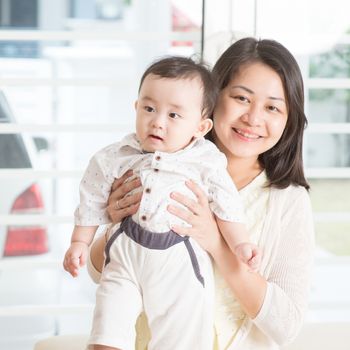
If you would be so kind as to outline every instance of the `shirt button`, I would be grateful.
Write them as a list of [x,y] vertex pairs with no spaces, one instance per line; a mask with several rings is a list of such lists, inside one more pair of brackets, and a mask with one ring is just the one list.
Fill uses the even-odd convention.
[[155,159],[158,161],[159,161],[161,160],[161,156],[158,155],[158,157],[157,155]]
[[155,168],[154,171],[155,172],[159,172],[159,169]]
[[151,191],[151,189],[150,188],[146,188],[145,191],[146,193],[150,193]]
[[141,220],[146,221],[147,219],[148,218],[144,215],[142,215],[141,218]]

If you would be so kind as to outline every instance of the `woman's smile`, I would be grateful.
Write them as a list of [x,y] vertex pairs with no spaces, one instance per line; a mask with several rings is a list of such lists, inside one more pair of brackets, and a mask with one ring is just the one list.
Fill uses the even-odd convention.
[[257,140],[261,138],[262,137],[258,135],[249,131],[250,130],[236,128],[232,127],[232,129],[237,135],[241,140],[251,142]]

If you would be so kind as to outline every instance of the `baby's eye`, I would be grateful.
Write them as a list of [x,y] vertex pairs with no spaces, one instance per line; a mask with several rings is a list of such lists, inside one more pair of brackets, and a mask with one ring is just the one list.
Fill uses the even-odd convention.
[[144,108],[147,112],[151,112],[150,113],[155,111],[155,109],[153,107],[149,106],[145,106]]
[[174,112],[170,113],[169,112],[169,117],[173,119],[176,119],[182,117],[180,115]]

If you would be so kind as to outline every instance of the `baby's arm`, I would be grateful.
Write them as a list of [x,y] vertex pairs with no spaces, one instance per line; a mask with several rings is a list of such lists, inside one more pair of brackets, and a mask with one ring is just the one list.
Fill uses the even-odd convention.
[[79,267],[85,265],[88,255],[88,248],[92,241],[97,230],[98,226],[77,226],[77,224],[74,228],[71,239],[71,244],[65,255],[64,261],[63,265],[66,271],[67,271],[74,277],[78,276]]
[[243,223],[225,221],[220,219],[216,216],[216,221],[223,236],[231,250],[240,260],[246,264],[255,271],[260,266],[262,254],[260,249],[255,245],[249,242],[249,236],[245,226]]

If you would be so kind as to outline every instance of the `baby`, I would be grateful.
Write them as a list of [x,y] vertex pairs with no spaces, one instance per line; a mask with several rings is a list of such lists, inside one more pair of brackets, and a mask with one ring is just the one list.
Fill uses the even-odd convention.
[[211,261],[207,253],[193,240],[187,236],[182,237],[170,229],[175,225],[188,225],[167,211],[167,205],[176,203],[170,199],[170,192],[180,192],[195,199],[194,195],[185,185],[185,180],[192,179],[205,191],[221,232],[233,252],[245,263],[255,269],[259,264],[261,253],[250,243],[243,221],[242,207],[238,193],[226,169],[227,160],[214,144],[202,138],[213,126],[211,118],[214,109],[218,92],[210,73],[205,66],[185,57],[168,57],[155,62],[142,75],[136,104],[136,132],[96,153],[91,160],[80,185],[80,204],[75,213],[75,224],[70,247],[66,253],[64,267],[75,277],[78,273],[78,268],[86,261],[90,244],[99,225],[110,223],[106,209],[113,181],[132,169],[135,176],[141,179],[143,195],[137,213],[123,220],[120,226],[114,228],[105,249],[105,264],[97,294],[93,325],[89,343],[95,349],[135,349],[135,323],[139,314],[145,310],[152,336],[148,349],[176,350],[213,349],[213,311],[214,293]]

